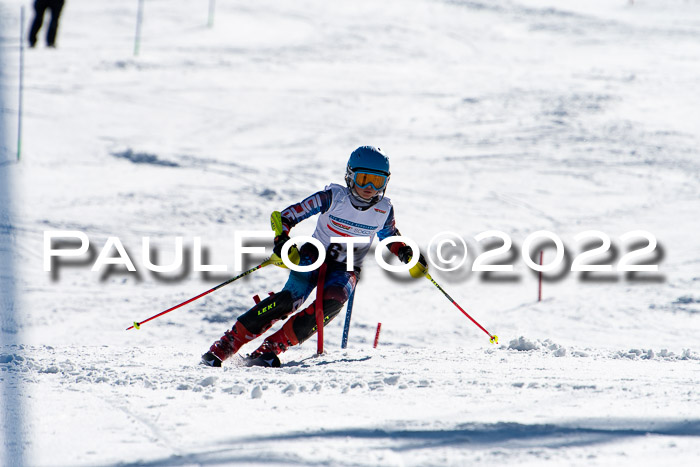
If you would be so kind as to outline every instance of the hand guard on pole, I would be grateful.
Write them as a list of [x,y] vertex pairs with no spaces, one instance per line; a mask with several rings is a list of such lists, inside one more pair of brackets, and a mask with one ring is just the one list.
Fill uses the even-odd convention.
[[[286,242],[291,239],[285,231],[280,211],[274,211],[271,215],[271,227],[275,235],[273,247],[273,253],[271,258],[274,262],[274,264],[282,268],[287,268],[281,258],[281,251]],[[298,265],[300,261],[300,254],[295,244],[289,249],[288,254],[289,260],[294,264]]]
[[[409,271],[410,275],[414,278],[419,278],[425,276],[428,272],[428,265],[426,260],[423,255],[419,253],[419,259],[417,264],[412,267]],[[412,247],[405,245],[400,247],[397,253],[398,259],[407,265],[411,260],[413,255]]]
[[279,257],[281,257],[281,252],[282,248],[287,241],[291,239],[290,238],[286,233],[281,233],[283,234],[278,235],[274,238],[273,251],[273,253]]

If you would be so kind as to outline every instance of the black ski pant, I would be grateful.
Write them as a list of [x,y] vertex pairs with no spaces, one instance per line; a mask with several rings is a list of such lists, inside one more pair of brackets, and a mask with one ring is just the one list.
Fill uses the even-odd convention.
[[56,38],[60,15],[64,4],[64,0],[35,0],[34,4],[35,14],[34,19],[29,34],[29,42],[32,47],[34,47],[37,41],[37,35],[42,26],[45,13],[47,9],[51,12],[51,17],[49,27],[47,32],[46,41],[48,46],[54,46]]
[[[308,272],[291,271],[283,290],[265,299],[239,317],[238,321],[254,336],[260,336],[279,320],[284,320],[294,313],[280,332],[284,332],[285,347],[302,343],[316,332],[315,301],[308,307],[296,312],[317,286],[319,269]],[[355,287],[359,273],[359,267],[354,271],[346,271],[346,264],[327,259],[325,278],[323,285],[323,296],[324,326],[330,322],[342,309]],[[305,245],[300,249],[301,259],[300,265],[312,264],[316,257],[315,248]],[[282,339],[276,334],[272,336],[273,340]]]

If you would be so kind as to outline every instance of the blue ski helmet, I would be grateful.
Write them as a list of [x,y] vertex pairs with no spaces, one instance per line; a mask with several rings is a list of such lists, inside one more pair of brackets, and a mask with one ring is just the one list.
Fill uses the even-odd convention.
[[388,157],[382,153],[381,149],[371,146],[362,146],[353,151],[348,161],[347,168],[354,172],[360,169],[373,173],[377,173],[389,176],[390,174],[390,166]]
[[[387,186],[390,178],[390,166],[388,157],[379,148],[371,146],[361,146],[352,152],[347,164],[345,180],[347,185],[351,190],[352,195],[361,202],[368,202],[360,197],[355,192],[353,188],[356,184],[357,179],[359,186],[367,186],[362,184],[361,178],[368,178],[367,176],[362,177],[362,174],[377,174],[384,177],[373,177],[383,182],[383,186],[373,184],[374,188],[378,190],[378,194],[370,201],[370,205],[374,204],[383,198]],[[357,178],[359,173],[360,178]]]

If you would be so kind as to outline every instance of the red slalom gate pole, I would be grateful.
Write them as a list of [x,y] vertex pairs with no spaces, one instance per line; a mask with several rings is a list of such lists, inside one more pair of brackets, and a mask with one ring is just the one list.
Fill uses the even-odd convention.
[[[542,271],[539,271],[539,284],[538,301],[542,301],[542,280],[543,274],[542,276]],[[540,266],[542,266],[543,262],[543,251],[541,251],[540,254]]]
[[325,262],[320,268],[318,277],[315,306],[315,315],[317,330],[317,354],[319,355],[323,354],[324,340],[324,321],[323,298],[323,292],[326,270],[327,268]]
[[145,323],[161,316],[183,306],[196,300],[218,289],[254,272],[262,268],[271,264],[277,264],[272,258],[268,258],[267,260],[255,267],[248,270],[243,273],[224,282],[202,293],[183,302],[157,314],[140,322],[134,321],[133,325],[125,329],[128,330],[135,328],[140,330],[140,326]]
[[381,323],[382,322],[378,323],[373,346],[375,348],[377,348],[378,343],[380,334],[381,327]]
[[483,331],[489,336],[491,343],[498,343],[498,336],[490,334],[486,329],[482,326],[454,301],[447,293],[430,275],[431,274],[426,273],[425,276],[427,278],[450,300],[461,312]]

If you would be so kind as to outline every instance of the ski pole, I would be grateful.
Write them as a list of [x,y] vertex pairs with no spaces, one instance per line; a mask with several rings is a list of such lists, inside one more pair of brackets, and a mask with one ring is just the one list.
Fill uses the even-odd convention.
[[140,322],[135,321],[132,326],[129,327],[125,330],[129,330],[133,328],[140,329],[140,326],[145,323],[172,311],[178,308],[194,301],[218,289],[269,265],[279,263],[275,256],[274,256],[267,259],[260,264],[246,271],[241,274],[230,279],[200,294],[185,301]]
[[490,342],[498,344],[498,336],[492,335],[473,318],[458,304],[450,296],[430,275],[431,274],[426,273],[425,276],[427,278],[450,300],[461,312],[475,324],[490,337]]
[[[218,289],[271,264],[284,268],[286,268],[282,259],[273,253],[272,255],[260,264],[206,291],[179,304],[140,322],[135,321],[132,325],[125,330],[136,329],[140,329],[141,325],[198,299]],[[283,227],[280,213],[276,211],[271,214],[271,226],[276,235],[280,235],[283,231]],[[299,264],[299,253],[295,245],[290,250],[288,256],[290,260],[295,264]]]
[[348,301],[346,312],[346,316],[342,338],[341,347],[343,349],[347,348],[352,311],[354,299],[355,292],[358,285],[356,285],[351,294]]

